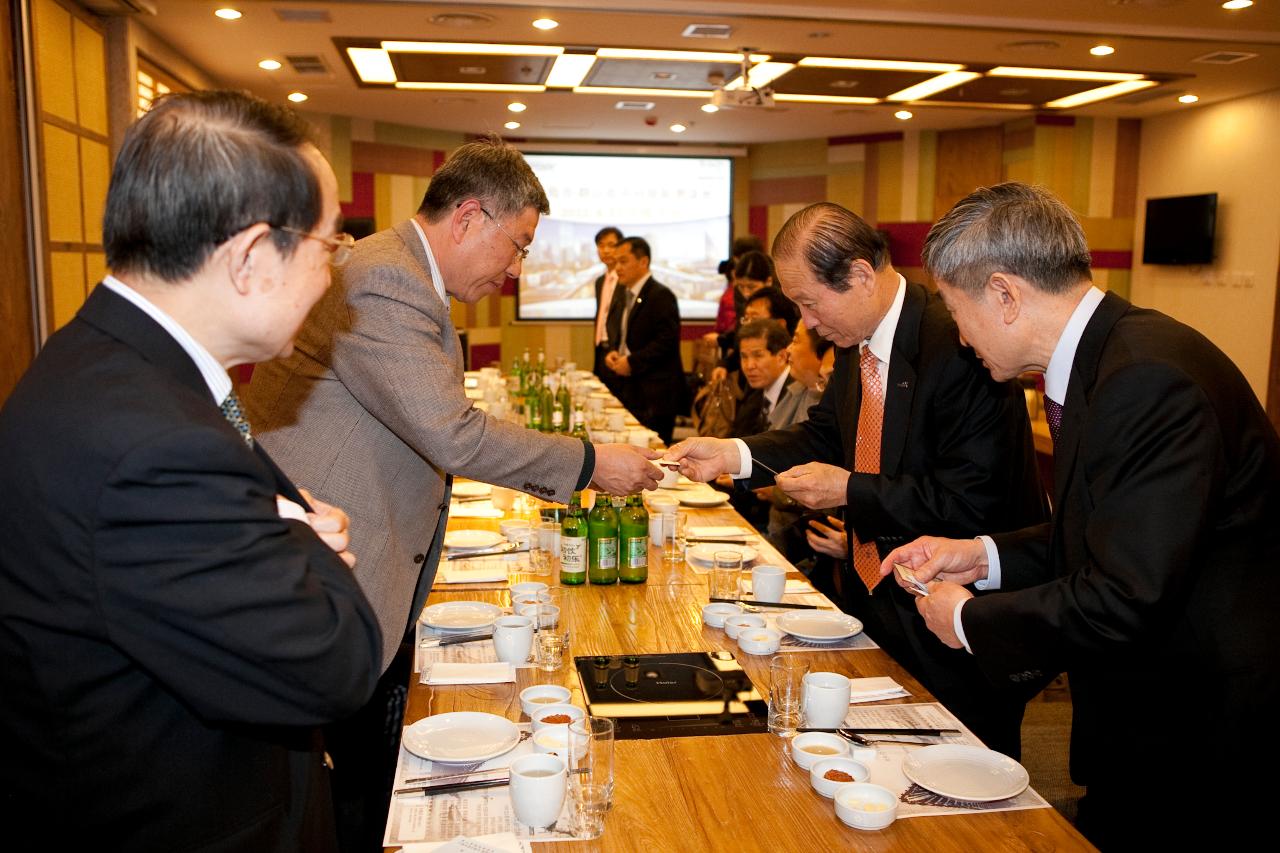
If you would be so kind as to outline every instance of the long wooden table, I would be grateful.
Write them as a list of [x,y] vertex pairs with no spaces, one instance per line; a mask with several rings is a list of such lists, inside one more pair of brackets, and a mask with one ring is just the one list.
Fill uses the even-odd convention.
[[[846,827],[835,815],[833,803],[813,792],[807,775],[788,758],[785,740],[769,733],[745,735],[618,741],[616,745],[615,795],[601,839],[538,845],[537,851],[644,851],[814,851],[838,849],[960,851],[1032,850],[1042,851],[1094,849],[1052,808],[967,815],[900,819],[883,831],[865,832]],[[405,725],[436,713],[462,710],[485,711],[522,721],[518,692],[531,684],[558,683],[573,691],[573,703],[585,707],[569,657],[576,655],[609,655],[732,649],[761,692],[767,691],[769,657],[745,655],[720,630],[703,627],[700,614],[708,595],[706,579],[684,564],[664,564],[660,550],[650,547],[649,581],[638,585],[560,587],[556,578],[540,578],[556,590],[563,625],[572,633],[565,668],[556,674],[521,668],[516,684],[439,687],[411,684],[406,710]],[[933,701],[929,693],[883,651],[804,652],[814,670],[838,671],[851,677],[890,675],[912,693],[908,702]],[[510,606],[507,584],[436,585],[428,601],[477,600]],[[746,524],[728,506],[696,510],[681,507],[693,524]],[[449,526],[497,529],[496,519],[452,519]],[[761,558],[788,566],[767,544]]]

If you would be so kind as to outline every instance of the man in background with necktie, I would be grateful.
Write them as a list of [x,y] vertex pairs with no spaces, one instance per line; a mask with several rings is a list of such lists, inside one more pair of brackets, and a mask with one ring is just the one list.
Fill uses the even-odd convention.
[[976,534],[987,527],[1009,530],[1047,518],[1022,391],[1012,383],[994,383],[970,350],[963,346],[943,303],[921,285],[909,283],[892,268],[885,239],[858,216],[836,204],[822,203],[804,209],[786,222],[773,243],[782,290],[799,306],[806,327],[839,347],[835,368],[821,400],[804,423],[742,440],[690,439],[674,447],[669,456],[684,459],[683,473],[704,480],[726,471],[751,489],[773,484],[812,510],[842,507],[851,551],[847,569],[834,579],[843,608],[864,621],[867,633],[992,747],[1017,756],[1024,702],[1041,684],[997,689],[988,683],[971,660],[933,640],[906,592],[880,580],[879,556],[922,532],[945,528],[959,536]]
[[[1260,766],[1272,766],[1277,750],[1269,725],[1280,703],[1280,619],[1280,545],[1274,529],[1280,517],[1280,440],[1246,379],[1227,356],[1194,329],[1093,286],[1086,235],[1070,209],[1044,189],[1009,182],[970,193],[930,230],[923,257],[962,333],[997,379],[1043,370],[1054,448],[1053,521],[1015,532],[962,540],[925,537],[890,553],[881,572],[901,560],[931,586],[918,607],[943,644],[966,652],[995,683],[1014,683],[1066,669],[1072,694],[1071,776],[1088,790],[1080,804],[1078,827],[1102,850],[1212,847],[1232,849],[1271,831],[1270,812],[1245,798],[1226,820],[1179,819],[1176,790],[1188,777],[1186,744],[1193,733],[1230,738],[1195,751],[1194,774],[1224,792],[1249,791]],[[961,583],[1001,590],[974,598]]]
[[605,358],[610,349],[607,324],[617,289],[617,277],[614,256],[618,242],[624,238],[622,232],[614,226],[607,226],[598,231],[594,240],[599,260],[605,265],[605,272],[594,280],[596,307],[594,334],[594,348],[593,373],[605,383],[608,388],[616,394],[617,376],[605,366]]
[[301,493],[261,449],[239,407],[226,369],[282,356],[352,242],[341,226],[335,175],[308,137],[307,123],[288,109],[236,92],[197,92],[164,97],[128,131],[115,164],[106,201],[103,241],[112,275],[96,286],[74,319],[52,335],[0,413],[0,725],[6,752],[0,764],[0,820],[10,850],[38,849],[57,836],[103,850],[328,851],[337,847],[319,726],[351,714],[367,700],[378,677],[382,641],[376,617],[350,572],[346,515]]

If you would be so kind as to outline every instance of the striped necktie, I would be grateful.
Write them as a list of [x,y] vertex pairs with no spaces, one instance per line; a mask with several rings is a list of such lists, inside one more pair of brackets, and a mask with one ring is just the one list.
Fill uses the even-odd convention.
[[220,409],[226,420],[234,426],[244,439],[247,444],[252,448],[254,443],[251,432],[249,423],[243,412],[239,399],[233,389],[222,402]]
[[[879,474],[880,470],[880,459],[884,409],[884,392],[878,369],[879,360],[868,346],[864,346],[860,358],[860,367],[862,390],[855,449],[855,472]],[[859,542],[851,530],[854,569],[870,593],[880,581],[880,560],[874,541]]]

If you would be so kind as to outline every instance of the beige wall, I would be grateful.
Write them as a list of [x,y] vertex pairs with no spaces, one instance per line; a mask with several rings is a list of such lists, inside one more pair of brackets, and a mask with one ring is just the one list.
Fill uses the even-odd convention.
[[[1276,91],[1148,119],[1143,122],[1135,235],[1135,258],[1131,290],[1133,302],[1162,311],[1202,331],[1238,365],[1264,403],[1268,378],[1280,248],[1280,148],[1280,92]],[[1219,193],[1216,262],[1206,267],[1143,266],[1140,252],[1146,198],[1209,192]]]

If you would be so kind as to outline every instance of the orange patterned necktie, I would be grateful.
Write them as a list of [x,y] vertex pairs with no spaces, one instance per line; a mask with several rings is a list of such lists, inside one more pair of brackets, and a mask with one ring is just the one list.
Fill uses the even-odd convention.
[[[876,474],[880,472],[880,460],[884,410],[884,392],[878,369],[879,360],[868,346],[863,346],[860,357],[862,395],[857,429],[854,472]],[[870,593],[880,581],[880,560],[874,542],[859,542],[850,529],[850,534],[853,538],[853,558],[854,568]]]

